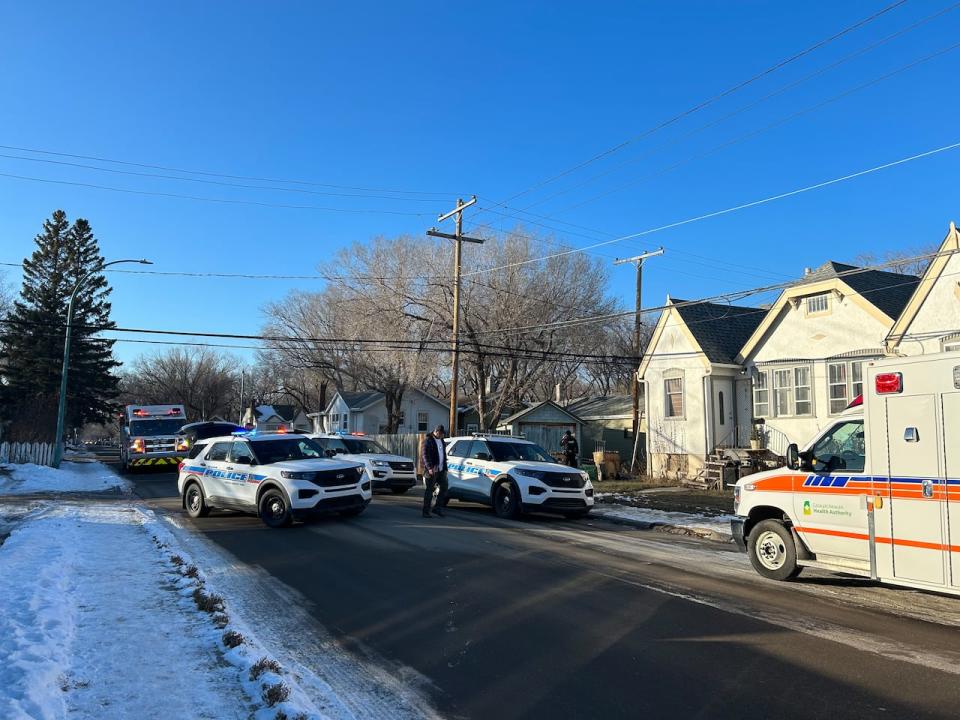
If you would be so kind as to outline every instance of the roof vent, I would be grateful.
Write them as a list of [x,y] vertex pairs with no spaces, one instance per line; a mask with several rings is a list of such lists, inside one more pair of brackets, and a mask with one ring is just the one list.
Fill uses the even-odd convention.
[[804,276],[808,276],[812,274],[813,270],[809,267],[805,267],[803,272]]

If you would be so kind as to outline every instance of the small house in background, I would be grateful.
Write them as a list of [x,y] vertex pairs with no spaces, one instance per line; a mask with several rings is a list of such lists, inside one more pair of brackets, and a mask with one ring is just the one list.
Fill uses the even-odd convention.
[[[327,406],[322,412],[309,414],[315,432],[359,432],[367,434],[380,434],[386,432],[388,420],[384,393],[376,391],[341,391],[334,394]],[[439,424],[447,426],[449,416],[449,409],[446,403],[420,390],[411,388],[406,390],[401,401],[399,433],[424,433],[430,431]]]
[[291,432],[311,432],[312,424],[307,414],[301,409],[291,404],[277,404],[275,405],[262,405],[249,407],[245,410],[242,421],[245,426],[249,425],[254,427],[261,432],[276,432],[280,430]]
[[516,435],[523,435],[526,439],[536,443],[549,452],[560,452],[560,441],[566,430],[570,430],[577,439],[582,454],[591,452],[583,447],[582,431],[583,421],[574,413],[551,400],[533,404],[501,420],[496,430]]
[[[580,418],[582,422],[581,454],[586,458],[596,451],[618,452],[622,460],[627,461],[632,457],[635,439],[633,433],[633,403],[631,395],[610,395],[580,398],[565,404],[565,409]],[[643,401],[641,396],[640,431],[641,436],[638,453],[643,454],[645,450],[646,419],[642,413]]]

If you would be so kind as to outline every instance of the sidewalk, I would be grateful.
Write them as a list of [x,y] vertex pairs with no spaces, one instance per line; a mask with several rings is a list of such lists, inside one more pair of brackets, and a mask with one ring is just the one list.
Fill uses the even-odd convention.
[[6,466],[0,476],[0,614],[0,717],[49,719],[62,718],[297,718],[326,719],[293,678],[251,634],[241,618],[232,616],[229,599],[222,598],[153,512],[128,495],[129,484],[99,464],[64,463],[60,470],[31,466]]

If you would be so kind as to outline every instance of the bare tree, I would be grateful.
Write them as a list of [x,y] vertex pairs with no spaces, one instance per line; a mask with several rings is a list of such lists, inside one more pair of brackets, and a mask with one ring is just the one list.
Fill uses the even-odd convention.
[[892,263],[886,270],[902,274],[922,276],[939,248],[938,243],[908,250],[889,251],[878,256],[873,253],[862,253],[855,258],[854,263],[863,266]]
[[236,369],[238,364],[235,358],[208,348],[174,348],[155,355],[138,357],[121,377],[121,398],[124,403],[162,404],[173,403],[184,404],[189,420],[199,420],[215,416],[232,417],[238,413],[238,392],[239,374]]

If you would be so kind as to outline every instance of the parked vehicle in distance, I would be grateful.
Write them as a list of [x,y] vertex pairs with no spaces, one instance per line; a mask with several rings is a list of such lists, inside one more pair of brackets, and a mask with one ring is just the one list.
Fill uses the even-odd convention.
[[562,514],[570,518],[585,517],[594,505],[594,489],[587,473],[556,462],[547,451],[535,444],[519,437],[475,434],[471,436],[452,437],[447,442],[449,495],[453,499],[482,503],[492,506],[499,517],[515,518],[524,512],[549,512]]
[[120,434],[120,457],[121,471],[126,472],[138,467],[153,466],[178,465],[184,452],[177,450],[177,433],[187,420],[182,405],[127,405],[124,409]]
[[960,446],[956,440],[960,427],[960,354],[942,353],[908,358],[891,358],[865,363],[864,393],[859,399],[801,450],[794,444],[787,448],[787,467],[744,477],[735,486],[735,512],[739,517],[732,521],[733,537],[761,576],[778,580],[792,579],[806,566],[868,577],[887,583],[960,594]]
[[231,435],[235,432],[243,432],[244,428],[234,423],[222,421],[201,421],[184,425],[179,430],[177,434],[177,450],[186,452],[200,440],[214,437]]
[[308,435],[324,449],[328,457],[338,456],[343,459],[361,462],[366,466],[367,474],[372,480],[374,489],[388,489],[396,494],[403,494],[417,484],[416,464],[413,459],[391,453],[374,440],[359,434],[333,433]]
[[302,435],[279,433],[260,434],[253,431],[201,440],[191,448],[191,456],[179,466],[178,488],[183,508],[194,518],[204,517],[214,508],[256,513],[267,526],[275,528],[289,525],[294,521],[325,514],[356,516],[363,512],[372,498],[371,482],[362,464],[344,460],[327,458],[322,448],[313,440]]

